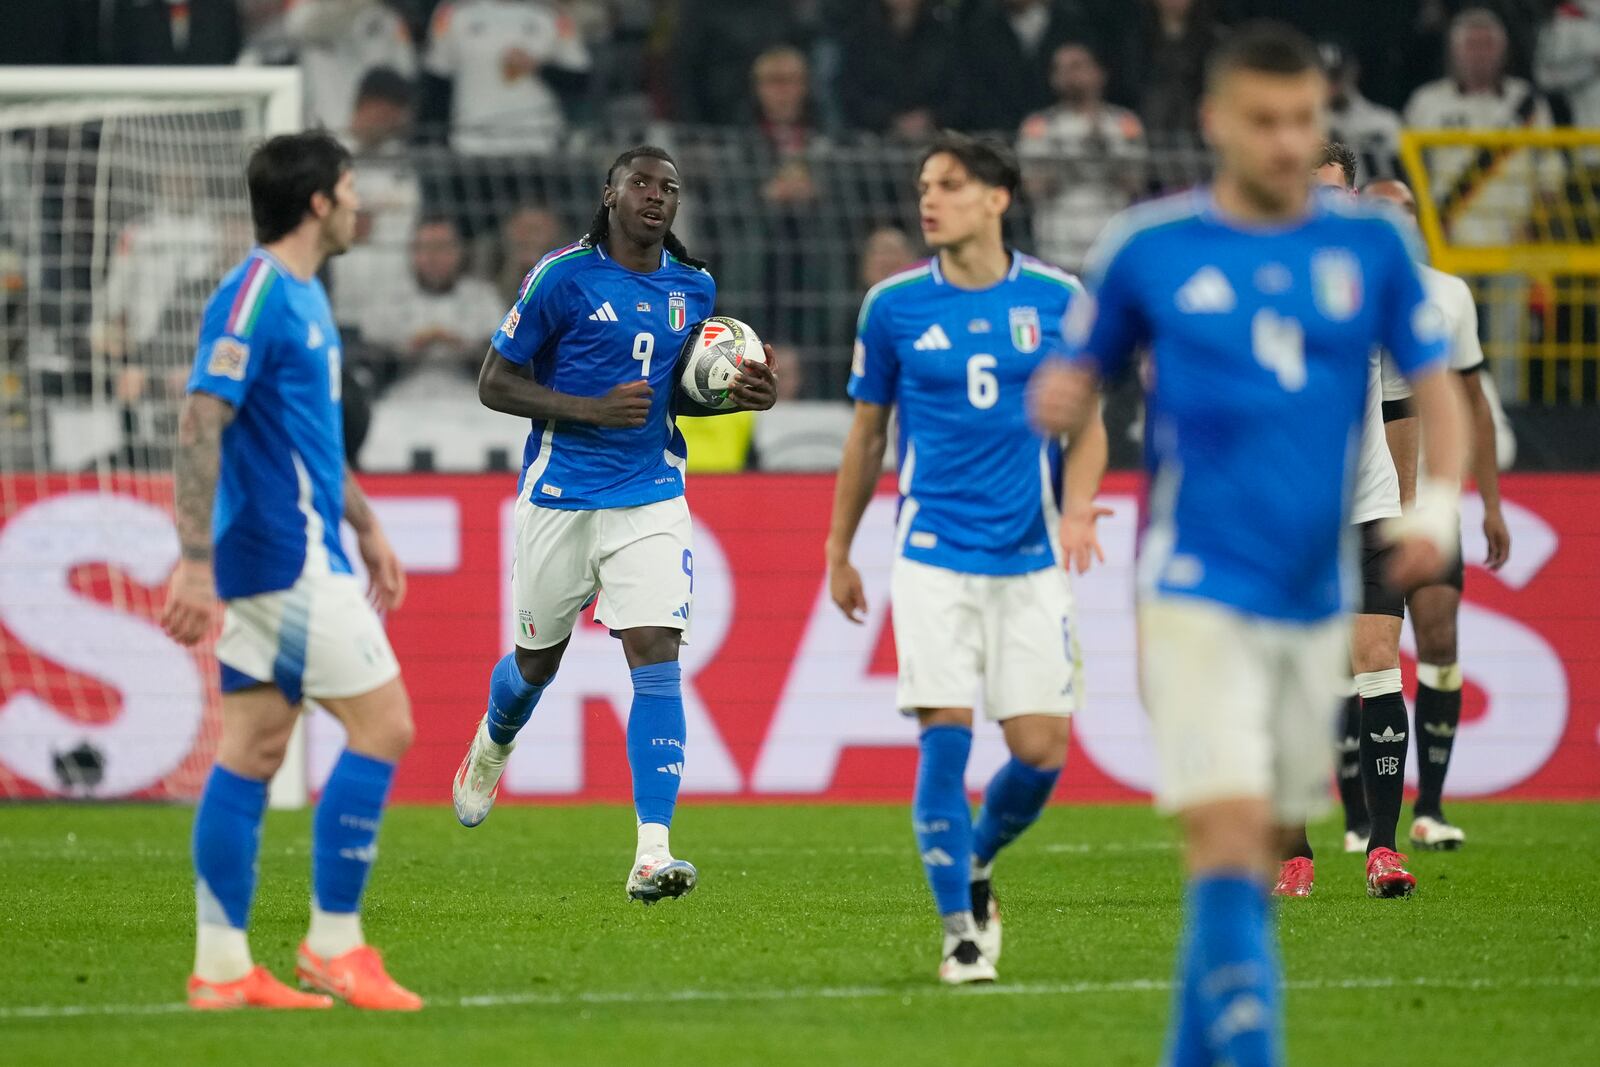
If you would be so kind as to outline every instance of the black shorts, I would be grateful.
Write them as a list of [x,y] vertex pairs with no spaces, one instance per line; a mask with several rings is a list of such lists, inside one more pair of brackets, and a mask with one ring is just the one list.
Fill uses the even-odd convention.
[[1454,562],[1439,581],[1433,584],[1451,587],[1459,594],[1464,593],[1464,562],[1460,538],[1458,537]]
[[1405,595],[1389,584],[1385,573],[1393,548],[1383,540],[1380,529],[1383,520],[1374,520],[1360,524],[1361,550],[1362,599],[1359,610],[1360,614],[1385,615],[1403,619],[1405,611]]

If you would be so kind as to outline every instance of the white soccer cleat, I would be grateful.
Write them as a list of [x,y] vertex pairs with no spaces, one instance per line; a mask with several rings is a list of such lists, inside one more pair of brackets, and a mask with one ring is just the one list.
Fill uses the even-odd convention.
[[948,985],[961,985],[984,982],[993,982],[997,980],[997,972],[993,962],[984,955],[975,941],[963,940],[951,935],[945,935],[943,957],[939,970],[939,980]]
[[1348,853],[1357,853],[1364,854],[1367,850],[1370,837],[1370,831],[1365,833],[1353,830],[1347,830],[1344,835],[1343,844],[1343,852]]
[[1426,850],[1457,850],[1463,846],[1465,838],[1464,831],[1440,818],[1424,815],[1415,818],[1411,827],[1409,836],[1414,847]]
[[515,742],[502,746],[495,743],[488,737],[486,719],[480,721],[468,751],[458,769],[453,784],[452,793],[455,812],[462,825],[472,827],[479,825],[488,815],[495,801],[499,782]]
[[697,883],[697,869],[689,862],[674,858],[668,854],[642,856],[636,862],[627,880],[627,894],[631,899],[641,901],[648,905],[663,899],[681,897],[692,891]]
[[1000,909],[989,878],[976,879],[971,882],[972,911],[977,931],[976,943],[981,954],[992,964],[999,963],[1002,947],[1002,930]]

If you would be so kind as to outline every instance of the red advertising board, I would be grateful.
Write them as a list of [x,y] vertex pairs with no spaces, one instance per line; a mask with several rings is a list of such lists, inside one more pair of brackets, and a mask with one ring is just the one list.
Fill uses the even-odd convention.
[[[893,708],[894,653],[887,605],[893,499],[887,487],[869,510],[856,546],[871,608],[864,626],[848,623],[827,600],[821,547],[831,505],[830,477],[748,475],[694,478],[688,494],[697,525],[694,628],[683,658],[689,732],[684,789],[691,794],[742,799],[898,800],[908,797],[914,769],[914,730]],[[161,479],[88,490],[64,479],[0,479],[0,795],[192,796],[215,743],[215,668],[208,656],[177,649],[152,625],[177,548]],[[1464,720],[1449,784],[1454,795],[1600,798],[1600,476],[1507,476],[1503,489],[1514,542],[1513,561],[1498,575],[1470,565],[1460,638],[1467,685]],[[512,642],[508,592],[511,477],[416,475],[363,479],[410,573],[410,598],[388,623],[416,707],[417,741],[397,778],[397,800],[440,802],[484,704],[488,669]],[[1103,494],[1116,513],[1104,526],[1108,565],[1076,581],[1089,704],[1074,722],[1074,747],[1059,795],[1068,800],[1131,799],[1147,792],[1154,768],[1135,685],[1131,566],[1138,505],[1137,480],[1117,475]],[[601,628],[581,625],[509,768],[502,796],[551,800],[621,799],[629,795],[622,729],[631,691],[619,646]],[[341,745],[338,727],[317,711],[308,732],[312,783],[319,781]],[[997,729],[979,731],[970,778],[979,783],[1004,757]],[[1464,526],[1469,563],[1484,555],[1475,500],[1466,500]]]

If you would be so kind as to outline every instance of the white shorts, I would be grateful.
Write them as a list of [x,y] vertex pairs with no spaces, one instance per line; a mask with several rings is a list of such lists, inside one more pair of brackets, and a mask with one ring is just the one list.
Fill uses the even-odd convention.
[[1067,715],[1081,706],[1080,657],[1071,624],[1073,602],[1070,581],[1064,569],[1054,566],[1017,576],[970,575],[903,558],[895,559],[891,581],[892,615],[899,668],[897,701],[901,709],[975,707],[980,694],[987,718],[997,721],[1027,714]]
[[305,698],[344,698],[371,692],[399,676],[400,669],[381,622],[357,579],[350,574],[304,573],[290,589],[226,601],[222,633],[215,651],[221,667],[224,693],[263,683],[275,683],[292,705]]
[[1144,600],[1138,610],[1141,692],[1152,721],[1160,769],[1156,800],[1161,809],[1173,811],[1224,799],[1257,798],[1268,800],[1280,825],[1298,825],[1326,809],[1333,763],[1339,686],[1347,668],[1347,619],[1342,616],[1308,625],[1247,617],[1216,603],[1196,598],[1167,597]]
[[567,510],[540,507],[520,498],[515,509],[516,538],[512,577],[517,646],[531,650],[552,647],[567,639],[587,602],[599,591],[596,620],[616,631],[642,627],[662,627],[680,630],[688,642],[693,584],[692,525],[685,499],[679,497],[646,505],[613,509]]

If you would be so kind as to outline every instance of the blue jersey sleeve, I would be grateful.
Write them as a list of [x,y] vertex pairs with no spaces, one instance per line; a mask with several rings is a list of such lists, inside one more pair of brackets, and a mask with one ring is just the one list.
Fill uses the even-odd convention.
[[1448,330],[1442,311],[1429,301],[1408,244],[1392,223],[1384,219],[1374,228],[1379,232],[1378,245],[1385,267],[1385,283],[1382,287],[1379,325],[1381,342],[1396,366],[1406,378],[1414,380],[1438,368],[1448,357]]
[[1103,239],[1091,252],[1084,281],[1085,291],[1070,302],[1061,327],[1065,354],[1068,359],[1091,367],[1104,379],[1114,379],[1123,372],[1134,350],[1147,339],[1144,318],[1138,303],[1138,289],[1131,277],[1132,267],[1129,242],[1117,241],[1112,247]]
[[899,366],[883,300],[875,294],[869,293],[862,307],[854,349],[848,394],[852,399],[882,406],[893,405],[897,394]]
[[252,285],[252,275],[247,273],[241,280],[219,288],[207,305],[203,313],[194,365],[187,384],[188,393],[201,392],[218,397],[237,409],[242,405],[252,385],[260,376],[269,354],[274,317],[269,307],[274,295],[271,275]]
[[560,337],[565,327],[566,317],[564,275],[558,275],[541,263],[525,277],[520,298],[504,318],[492,339],[492,345],[507,361],[525,366],[542,350]]

